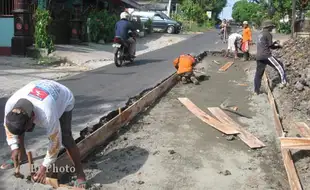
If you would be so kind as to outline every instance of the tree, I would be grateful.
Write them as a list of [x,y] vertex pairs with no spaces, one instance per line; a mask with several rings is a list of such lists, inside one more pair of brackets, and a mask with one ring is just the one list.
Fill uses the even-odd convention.
[[246,0],[242,0],[235,3],[232,9],[232,17],[235,21],[240,22],[247,20],[245,21],[250,21],[254,22],[259,25],[262,19],[266,17],[266,13],[261,5],[253,2],[249,2]]
[[199,19],[203,13],[204,15],[204,11],[200,5],[191,0],[184,0],[180,8],[185,18],[191,21],[198,21],[198,17]]

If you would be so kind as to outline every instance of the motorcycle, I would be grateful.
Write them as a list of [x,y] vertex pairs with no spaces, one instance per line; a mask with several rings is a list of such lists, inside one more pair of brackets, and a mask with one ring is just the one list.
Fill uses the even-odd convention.
[[[117,67],[121,67],[126,61],[129,61],[129,63],[133,63],[134,59],[130,56],[129,51],[129,44],[124,41],[124,40],[119,37],[115,36],[113,41],[115,42],[112,45],[112,46],[114,49],[114,62]],[[129,33],[129,36],[134,38],[134,40],[136,40],[135,36],[131,30]],[[135,31],[138,33],[139,33],[139,30]]]

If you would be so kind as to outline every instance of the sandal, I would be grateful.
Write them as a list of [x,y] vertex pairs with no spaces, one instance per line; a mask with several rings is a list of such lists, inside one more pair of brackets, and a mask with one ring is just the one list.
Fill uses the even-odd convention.
[[2,164],[0,168],[4,170],[10,169],[14,168],[14,161],[11,159],[8,160],[4,163]]
[[[86,188],[90,188],[90,184],[86,181],[82,181],[78,179],[74,181],[74,187],[88,189]],[[85,185],[85,187],[80,187],[81,185]]]

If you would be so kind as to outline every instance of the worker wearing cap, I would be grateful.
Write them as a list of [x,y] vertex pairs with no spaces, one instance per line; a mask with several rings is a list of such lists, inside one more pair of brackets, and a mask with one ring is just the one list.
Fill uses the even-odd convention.
[[1,168],[4,169],[9,167],[13,167],[13,163],[26,160],[26,153],[24,143],[24,138],[25,132],[32,132],[35,126],[45,127],[49,141],[46,155],[43,162],[36,173],[33,177],[34,181],[41,183],[45,183],[46,173],[51,166],[55,163],[62,144],[66,149],[74,164],[77,177],[75,186],[85,188],[86,184],[86,178],[82,168],[79,150],[72,136],[71,126],[72,112],[75,102],[74,96],[68,88],[61,84],[51,80],[40,80],[31,82],[14,93],[8,100],[5,106],[5,112],[4,125],[7,138],[7,142],[11,149],[12,153],[12,160],[2,165]]
[[189,81],[193,82],[196,85],[200,84],[199,83],[193,72],[193,68],[197,62],[193,53],[189,54],[187,54],[181,55],[173,61],[174,66],[177,70],[177,74],[181,77],[182,83],[185,84]]
[[243,26],[242,43],[242,48],[241,48],[244,53],[244,60],[246,61],[248,60],[250,55],[249,56],[250,45],[252,41],[252,33],[247,21],[245,21],[243,22]]
[[272,36],[271,32],[272,30],[275,26],[272,22],[271,20],[265,20],[262,24],[262,28],[263,28],[262,32],[258,35],[257,46],[257,51],[256,60],[257,64],[254,82],[254,90],[256,94],[260,94],[260,89],[262,77],[264,73],[266,66],[267,65],[268,65],[276,69],[280,75],[281,79],[281,82],[280,87],[282,87],[286,86],[287,82],[285,71],[282,63],[277,59],[273,56],[272,57],[271,49],[276,49],[281,47],[277,41],[275,42],[272,41]]

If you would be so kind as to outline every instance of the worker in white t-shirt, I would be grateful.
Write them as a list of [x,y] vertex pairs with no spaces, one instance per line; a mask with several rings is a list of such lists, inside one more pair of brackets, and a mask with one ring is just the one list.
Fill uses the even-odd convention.
[[2,169],[6,169],[14,166],[14,161],[19,164],[27,159],[24,143],[24,138],[25,132],[33,132],[34,126],[38,126],[46,128],[49,143],[46,155],[43,162],[36,173],[33,177],[34,181],[41,183],[45,183],[46,173],[49,168],[56,160],[62,144],[66,149],[69,156],[72,160],[76,169],[77,178],[75,186],[85,188],[87,184],[85,174],[82,167],[79,150],[73,138],[71,128],[72,112],[75,102],[74,96],[68,88],[61,84],[51,80],[40,80],[31,82],[14,93],[8,100],[5,106],[5,112],[4,125],[7,138],[7,142],[11,149],[12,155],[11,160],[8,161],[1,166]]
[[228,46],[227,51],[225,57],[227,57],[230,52],[233,51],[234,53],[235,60],[237,57],[238,59],[237,53],[238,55],[238,50],[240,45],[239,45],[242,39],[242,35],[238,33],[235,33],[231,34],[228,38]]

